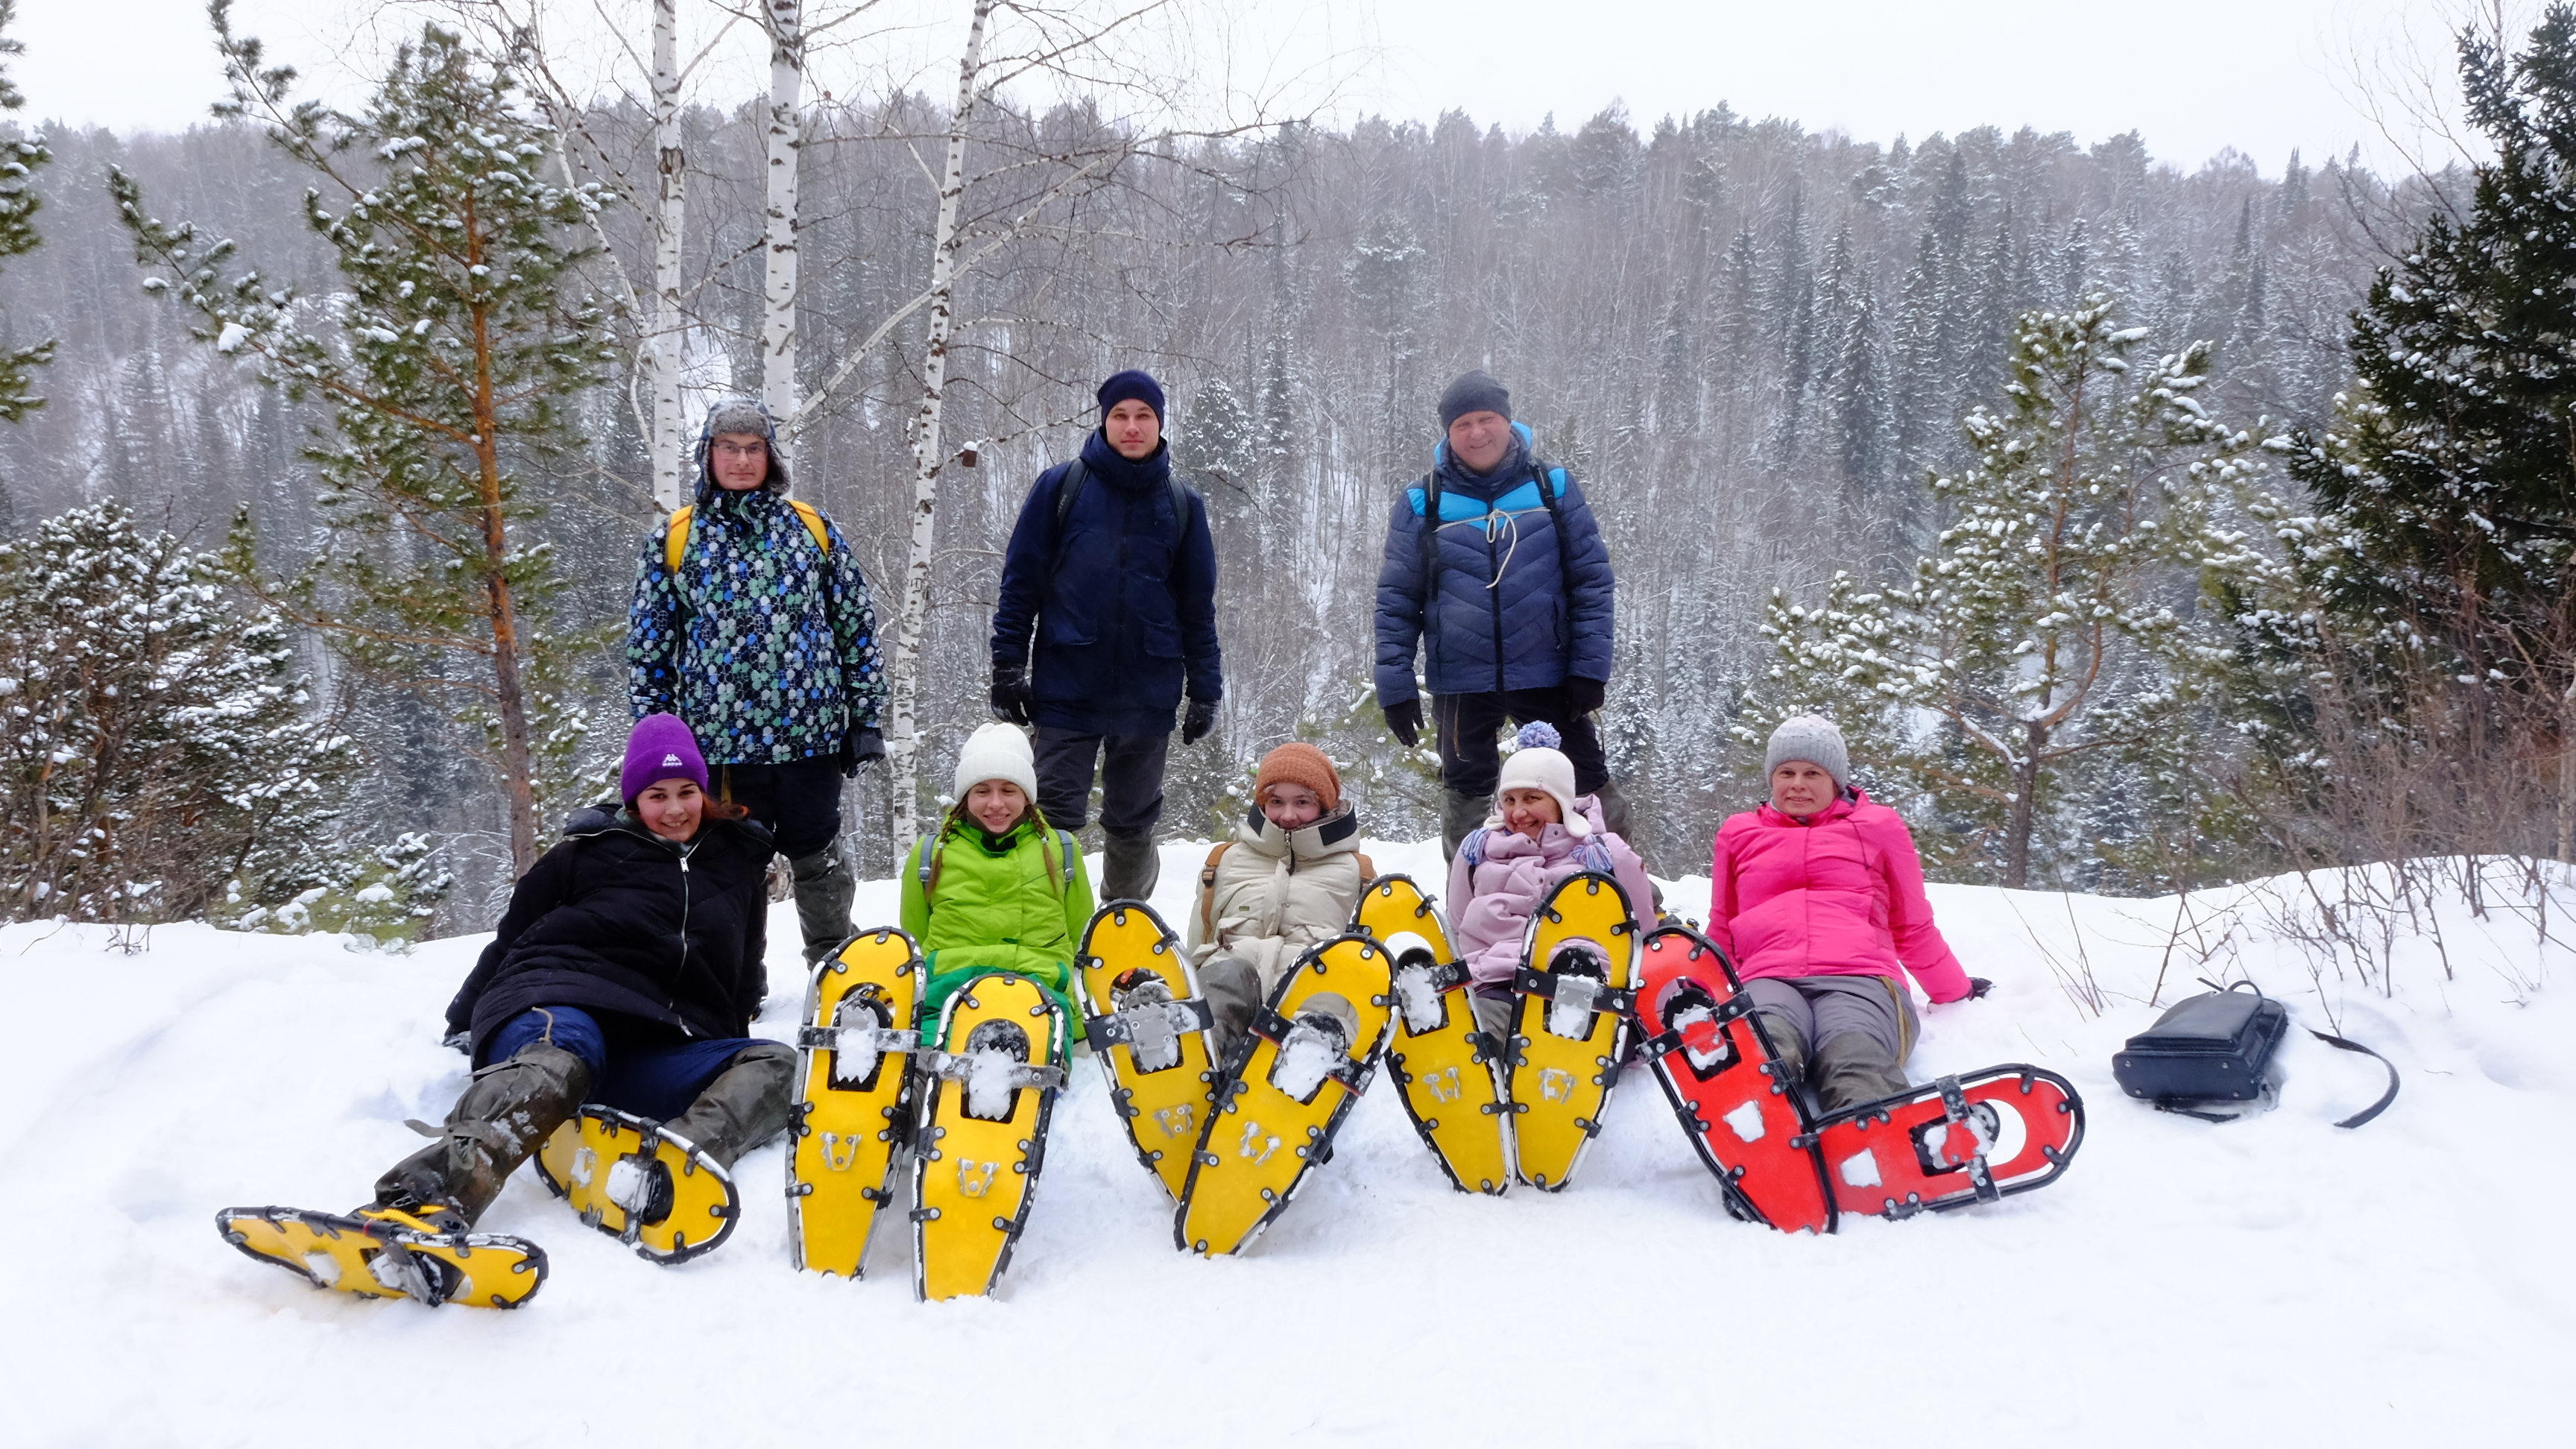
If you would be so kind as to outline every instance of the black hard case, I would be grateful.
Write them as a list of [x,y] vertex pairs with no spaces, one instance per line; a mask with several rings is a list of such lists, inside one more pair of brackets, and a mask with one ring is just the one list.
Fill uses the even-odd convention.
[[2115,1077],[2130,1096],[2163,1103],[2201,1101],[2250,1101],[2262,1095],[2264,1074],[2287,1029],[2287,1013],[2281,1003],[2251,990],[2228,990],[2197,995],[2176,1004],[2147,1032],[2130,1038],[2113,1062]]

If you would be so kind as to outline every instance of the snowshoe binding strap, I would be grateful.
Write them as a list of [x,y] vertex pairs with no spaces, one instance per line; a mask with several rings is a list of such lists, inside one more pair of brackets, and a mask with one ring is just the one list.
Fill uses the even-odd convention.
[[1610,988],[1597,977],[1564,972],[1543,972],[1527,966],[1515,969],[1512,988],[1517,993],[1548,999],[1552,1007],[1634,1016],[1636,1002],[1635,990]]
[[[1009,1065],[1009,1086],[1013,1089],[1032,1087],[1051,1092],[1062,1088],[1069,1082],[1065,1068],[1017,1062]],[[922,1054],[927,1060],[926,1070],[930,1075],[950,1081],[965,1082],[973,1072],[978,1052],[953,1053],[925,1050]]]
[[[1284,1052],[1292,1035],[1301,1024],[1267,1007],[1257,1013],[1248,1027],[1246,1036],[1234,1055],[1242,1059],[1234,1062],[1230,1075],[1239,1076],[1248,1063],[1250,1039],[1257,1037],[1279,1045]],[[1346,1056],[1347,1042],[1336,1053],[1336,1060],[1322,1071],[1323,1079],[1332,1081],[1354,1097],[1364,1094],[1376,1071],[1375,1063],[1354,1060]],[[1327,1040],[1339,1038],[1340,1030],[1337,1024]]]

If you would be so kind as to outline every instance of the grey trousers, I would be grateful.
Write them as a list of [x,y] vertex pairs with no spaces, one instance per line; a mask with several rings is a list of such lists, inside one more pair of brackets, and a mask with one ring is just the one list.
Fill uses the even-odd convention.
[[1090,794],[1097,768],[1102,791],[1100,819],[1105,834],[1116,836],[1149,836],[1163,809],[1163,786],[1170,732],[1132,735],[1086,735],[1041,724],[1035,731],[1034,750],[1039,807],[1054,828],[1078,832],[1088,823]]
[[1878,1044],[1895,1064],[1903,1064],[1920,1032],[1908,991],[1899,982],[1877,975],[1835,975],[1794,978],[1755,978],[1744,989],[1777,1030],[1784,1026],[1795,1032],[1811,1061],[1827,1041],[1844,1033],[1859,1032]]

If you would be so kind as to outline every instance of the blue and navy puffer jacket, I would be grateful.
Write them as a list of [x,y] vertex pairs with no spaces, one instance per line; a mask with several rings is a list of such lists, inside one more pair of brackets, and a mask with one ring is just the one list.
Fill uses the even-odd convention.
[[[1434,475],[1406,486],[1394,503],[1377,590],[1375,674],[1379,706],[1388,708],[1417,698],[1414,662],[1418,639],[1427,658],[1426,683],[1434,694],[1467,694],[1557,687],[1569,677],[1608,681],[1612,666],[1614,583],[1606,548],[1581,486],[1567,471],[1532,459],[1532,438],[1525,425],[1514,423],[1515,445],[1490,475],[1472,474],[1450,456],[1444,440],[1434,452]],[[1425,517],[1436,479],[1438,518]],[[1554,510],[1540,489],[1554,493]]]
[[1189,698],[1214,702],[1222,697],[1221,656],[1215,618],[1215,554],[1204,503],[1195,490],[1172,488],[1168,445],[1138,462],[1122,458],[1095,429],[1080,453],[1088,476],[1058,530],[1058,497],[1070,465],[1048,468],[1031,488],[1010,538],[994,613],[991,652],[996,668],[1031,667],[1035,723],[1088,735],[1169,733],[1185,687]]

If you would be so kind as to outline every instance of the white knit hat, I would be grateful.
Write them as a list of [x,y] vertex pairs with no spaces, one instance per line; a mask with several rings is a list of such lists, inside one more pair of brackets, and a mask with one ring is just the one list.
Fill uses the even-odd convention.
[[1000,780],[1015,784],[1032,803],[1037,793],[1032,748],[1027,736],[1016,726],[993,721],[977,727],[960,754],[954,779],[954,797],[962,802],[976,783],[988,780]]
[[1849,786],[1850,768],[1846,744],[1838,727],[1830,720],[1811,715],[1791,718],[1780,724],[1770,736],[1766,753],[1765,778],[1786,762],[1803,761],[1824,769],[1840,788]]
[[1515,751],[1504,758],[1496,794],[1515,789],[1538,789],[1557,800],[1565,829],[1576,837],[1587,836],[1591,826],[1577,806],[1574,769],[1570,759],[1556,747],[1562,742],[1557,729],[1543,722],[1533,722],[1518,732]]

